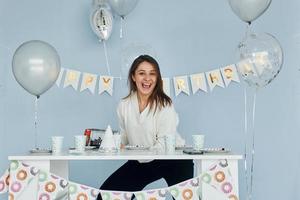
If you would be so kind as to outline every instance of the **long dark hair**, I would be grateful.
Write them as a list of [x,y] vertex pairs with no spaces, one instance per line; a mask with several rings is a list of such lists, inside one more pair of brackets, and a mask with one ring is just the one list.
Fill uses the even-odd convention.
[[125,98],[129,97],[132,93],[137,91],[137,87],[135,82],[134,82],[132,77],[133,77],[139,65],[143,62],[147,62],[151,64],[155,69],[157,76],[157,81],[154,89],[152,93],[149,98],[148,103],[150,106],[150,110],[154,107],[154,113],[157,109],[157,108],[161,109],[161,108],[172,104],[172,102],[171,98],[164,93],[163,88],[163,83],[160,71],[158,62],[152,57],[148,55],[140,55],[140,56],[136,58],[133,62],[129,71],[128,75],[129,91],[130,89],[129,95]]

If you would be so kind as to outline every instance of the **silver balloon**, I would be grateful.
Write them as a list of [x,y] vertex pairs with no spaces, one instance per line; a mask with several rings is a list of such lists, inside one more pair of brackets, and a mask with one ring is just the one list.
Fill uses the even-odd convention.
[[123,18],[131,12],[136,6],[138,2],[138,0],[109,0],[109,2],[111,6],[116,13]]
[[18,47],[14,54],[12,62],[12,69],[14,76],[17,81],[25,90],[34,95],[38,97],[45,92],[54,84],[58,77],[60,70],[60,59],[58,54],[54,47],[47,43],[42,41],[36,40],[32,40],[24,43]]
[[279,42],[275,37],[268,33],[257,34],[255,33],[250,33],[240,44],[238,49],[239,55],[239,61],[237,65],[238,70],[241,75],[245,81],[250,86],[258,87],[262,87],[270,83],[278,74],[281,71],[283,63],[283,52]]
[[108,5],[104,4],[100,4],[93,10],[90,17],[90,21],[92,29],[97,36],[102,40],[108,40],[112,32],[113,26],[113,17],[110,9]]
[[271,3],[272,0],[228,0],[229,3],[233,12],[242,20],[246,22],[250,23],[256,19],[265,12]]

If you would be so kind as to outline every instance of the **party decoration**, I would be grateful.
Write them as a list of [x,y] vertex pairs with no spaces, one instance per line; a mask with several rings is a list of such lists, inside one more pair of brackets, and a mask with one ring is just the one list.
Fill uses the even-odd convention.
[[109,0],[109,2],[114,11],[121,17],[123,18],[131,12],[136,6],[138,2],[138,0]]
[[206,78],[205,77],[204,73],[197,73],[199,74],[194,74],[190,76],[192,89],[194,95],[198,90],[203,90],[201,91],[207,92]]
[[220,69],[223,79],[225,83],[226,87],[228,87],[228,85],[232,82],[230,81],[234,81],[239,83],[240,81],[238,75],[238,73],[236,69],[235,65],[230,65],[225,67],[224,67]]
[[250,33],[240,44],[238,49],[239,53],[239,59],[240,61],[237,65],[238,70],[244,80],[251,86],[258,88],[265,86],[271,82],[278,74],[281,71],[283,62],[283,52],[281,47],[279,43],[275,37],[268,33],[257,34],[255,33]]
[[187,76],[176,76],[178,77],[174,77],[174,83],[175,95],[177,96],[182,92],[186,93],[188,95],[190,94],[189,91]]
[[210,92],[211,91],[216,87],[214,86],[219,86],[223,88],[224,88],[224,83],[222,79],[221,74],[219,69],[215,69],[217,70],[211,70],[213,71],[206,72],[207,81],[210,88]]
[[93,94],[95,93],[95,89],[97,80],[97,75],[88,73],[83,73],[82,83],[80,89],[80,91],[85,91],[83,90],[87,89]]
[[228,0],[228,1],[233,12],[242,20],[250,24],[253,21],[263,14],[267,9],[271,3],[272,0]]
[[167,190],[163,188],[164,189],[156,190],[148,190],[140,192],[135,192],[134,194],[136,198],[136,200],[165,200],[166,198]]
[[105,200],[131,200],[133,195],[133,193],[132,192],[128,192],[114,191],[108,191],[102,190],[100,191],[102,199]]
[[43,41],[35,40],[31,40],[33,41],[28,41],[20,45],[15,52],[13,57],[12,64],[12,69],[14,76],[17,81],[25,90],[34,95],[38,97],[49,89],[55,82],[58,77],[60,70],[60,59],[58,54],[54,47],[47,43]]
[[98,36],[100,40],[108,40],[112,32],[113,28],[113,17],[109,5],[104,3],[94,5],[94,7],[95,7],[91,13],[90,18],[90,22],[93,32]]
[[109,76],[100,76],[99,83],[99,94],[103,93],[105,91],[112,96],[113,90],[113,79],[114,81],[113,77]]
[[3,194],[7,192],[9,187],[9,178],[10,174],[9,170],[6,170],[5,172],[0,179],[0,194]]
[[199,178],[194,178],[177,184],[169,188],[168,190],[171,194],[176,200],[183,200],[181,199],[188,200],[199,200],[201,195],[200,181]]
[[78,88],[79,81],[81,73],[81,72],[74,70],[66,70],[66,74],[64,84],[64,88],[68,86],[72,86],[76,91]]
[[84,185],[73,182],[69,182],[69,199],[72,200],[92,200],[96,199],[98,195],[100,192],[100,190]]

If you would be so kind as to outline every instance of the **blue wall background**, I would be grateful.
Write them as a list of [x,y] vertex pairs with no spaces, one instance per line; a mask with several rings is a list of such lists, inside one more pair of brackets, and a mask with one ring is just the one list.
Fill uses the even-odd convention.
[[[25,153],[34,146],[34,97],[21,88],[15,80],[11,70],[11,62],[14,51],[23,42],[34,39],[44,40],[56,48],[61,58],[62,67],[103,75],[107,75],[103,48],[90,28],[89,19],[91,8],[91,1],[87,0],[8,0],[0,0],[0,155],[0,174],[8,167],[7,156]],[[208,71],[235,62],[236,47],[244,34],[246,25],[232,13],[227,1],[169,0],[140,0],[136,8],[126,19],[124,26],[124,39],[119,39],[119,19],[115,18],[114,31],[107,44],[112,74],[119,77],[123,64],[122,59],[123,49],[135,43],[145,46],[145,50],[151,50],[158,58],[164,78]],[[284,66],[278,77],[268,86],[258,91],[257,98],[255,152],[254,195],[253,199],[300,199],[300,176],[298,171],[300,167],[299,128],[300,111],[299,107],[300,93],[299,57],[300,47],[299,0],[282,1],[274,0],[266,13],[254,22],[251,28],[257,32],[268,32],[276,36],[281,43],[284,53]],[[211,93],[201,92],[191,96],[181,95],[175,97],[172,89],[173,100],[180,117],[179,130],[190,144],[192,134],[201,133],[206,134],[206,147],[227,147],[238,153],[243,154],[244,144],[243,120],[244,116],[244,85],[233,83],[226,89],[217,88]],[[70,88],[53,87],[42,96],[39,102],[38,130],[40,146],[46,147],[50,146],[50,137],[54,135],[64,135],[66,148],[73,145],[73,135],[83,133],[84,129],[89,127],[104,128],[110,123],[114,129],[118,128],[115,111],[118,100],[126,93],[125,81],[116,80],[113,98],[106,94],[100,95],[92,95],[86,91],[81,93]],[[123,162],[71,162],[71,177],[73,181],[97,187]],[[243,172],[243,162],[240,162],[240,188],[242,197],[245,197],[245,185]],[[163,181],[151,186],[158,187],[164,185]]]

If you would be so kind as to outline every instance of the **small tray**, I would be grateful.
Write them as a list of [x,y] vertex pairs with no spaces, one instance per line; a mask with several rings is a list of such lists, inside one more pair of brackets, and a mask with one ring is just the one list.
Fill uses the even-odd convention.
[[31,148],[30,153],[52,153],[52,150],[50,149],[34,148],[36,149],[32,149]]
[[125,149],[130,150],[148,150],[151,148],[149,147],[138,145],[127,145],[126,144]]

